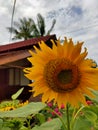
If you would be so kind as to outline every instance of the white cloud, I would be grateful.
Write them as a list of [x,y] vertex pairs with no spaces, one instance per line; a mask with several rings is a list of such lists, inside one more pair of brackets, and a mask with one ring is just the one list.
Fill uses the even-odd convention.
[[[98,0],[80,0],[82,1],[76,0],[32,0],[17,0],[16,2],[16,6],[14,18],[15,21],[19,19],[21,17],[30,17],[36,20],[36,17],[37,13],[41,13],[43,17],[44,16],[46,24],[47,30],[48,30],[50,26],[53,19],[55,18],[56,20],[56,24],[54,29],[52,33],[54,33],[58,36],[57,37],[61,36],[62,39],[65,36],[69,37],[68,38],[72,37],[74,41],[83,41],[86,43],[84,44],[88,49],[89,53],[89,57],[91,57],[91,56],[96,60],[98,61],[97,54],[98,56],[98,50],[97,52],[98,46],[98,42],[97,44],[98,39],[98,35],[97,37],[98,31],[97,27],[98,19]],[[7,44],[9,40],[9,34],[7,30],[6,31],[6,27],[10,26],[12,10],[13,2],[12,0],[8,0],[5,2],[4,0],[0,0],[0,28],[1,32],[0,37],[0,43],[3,44]]]

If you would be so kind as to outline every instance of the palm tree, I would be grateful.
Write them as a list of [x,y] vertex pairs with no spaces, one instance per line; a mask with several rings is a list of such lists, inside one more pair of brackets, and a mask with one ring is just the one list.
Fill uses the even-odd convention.
[[41,14],[37,14],[37,25],[34,20],[30,18],[26,18],[24,17],[23,19],[19,19],[19,22],[13,22],[13,25],[15,26],[11,27],[7,27],[7,28],[9,32],[14,34],[14,38],[13,36],[12,40],[20,39],[22,39],[26,40],[34,37],[38,37],[46,35],[49,35],[53,29],[56,22],[55,18],[52,22],[52,24],[50,28],[47,32],[46,34],[45,26],[46,28],[45,23],[45,21]]
[[44,36],[45,35],[49,35],[53,29],[56,22],[55,18],[52,22],[52,26],[51,27],[47,32],[46,34],[45,25],[45,21],[41,14],[37,14],[37,23],[38,29],[37,29],[39,33],[39,35]]
[[10,31],[9,32],[14,34],[14,38],[13,36],[12,40],[18,39],[22,39],[27,40],[27,39],[32,37],[32,25],[33,27],[32,19],[30,18],[27,19],[25,18],[21,19],[19,19],[19,22],[14,22],[13,25],[14,23],[14,27],[10,27],[6,28]]

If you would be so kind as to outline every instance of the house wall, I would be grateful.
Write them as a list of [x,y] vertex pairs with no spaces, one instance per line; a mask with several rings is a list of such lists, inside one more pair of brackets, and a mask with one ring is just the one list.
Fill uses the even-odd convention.
[[9,91],[7,89],[6,86],[8,86],[8,70],[6,69],[0,69],[0,100],[1,100],[5,97],[5,93]]
[[[11,96],[15,93],[21,88],[24,87],[24,89],[22,93],[19,97],[19,99],[23,100],[27,100],[31,95],[32,94],[28,91],[32,88],[27,85],[31,82],[24,76],[24,74],[23,69],[16,67],[10,67],[12,66],[9,67],[0,69],[0,101],[4,100],[8,99],[7,100],[11,99]],[[17,67],[17,64],[16,65]]]

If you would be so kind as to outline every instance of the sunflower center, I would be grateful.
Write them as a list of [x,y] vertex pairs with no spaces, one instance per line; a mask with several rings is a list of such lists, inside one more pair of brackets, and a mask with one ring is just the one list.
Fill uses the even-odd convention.
[[79,83],[80,79],[80,73],[78,67],[70,61],[64,58],[60,59],[55,59],[50,61],[45,65],[44,72],[44,78],[46,83],[48,87],[52,89],[53,91],[60,92],[64,92],[71,91],[77,87]]
[[63,70],[57,75],[58,77],[59,82],[61,82],[63,84],[67,84],[71,82],[72,80],[72,70]]

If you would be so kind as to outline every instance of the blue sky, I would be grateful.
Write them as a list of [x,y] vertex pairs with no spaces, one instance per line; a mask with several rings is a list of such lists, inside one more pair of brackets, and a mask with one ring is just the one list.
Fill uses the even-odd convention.
[[[46,25],[46,29],[48,30],[51,24],[53,19],[56,19],[56,24],[52,33],[57,35],[57,39],[59,37],[61,37],[62,40],[64,36],[67,36],[69,38],[73,38],[73,40],[74,42],[79,41],[84,41],[84,47],[87,47],[88,49],[88,57],[94,59],[98,64],[98,0],[80,0],[82,1],[76,0],[17,0],[16,2],[16,6],[14,18],[14,21],[18,21],[19,18],[25,17],[29,17],[35,19],[36,22],[36,17],[38,13],[41,13],[42,15],[45,19]],[[5,2],[4,0],[0,0],[0,28],[1,32],[0,37],[0,44],[8,44],[9,42],[9,33],[6,28],[7,26],[8,28],[11,24],[11,17],[13,4],[14,0],[7,0],[5,4]]]

